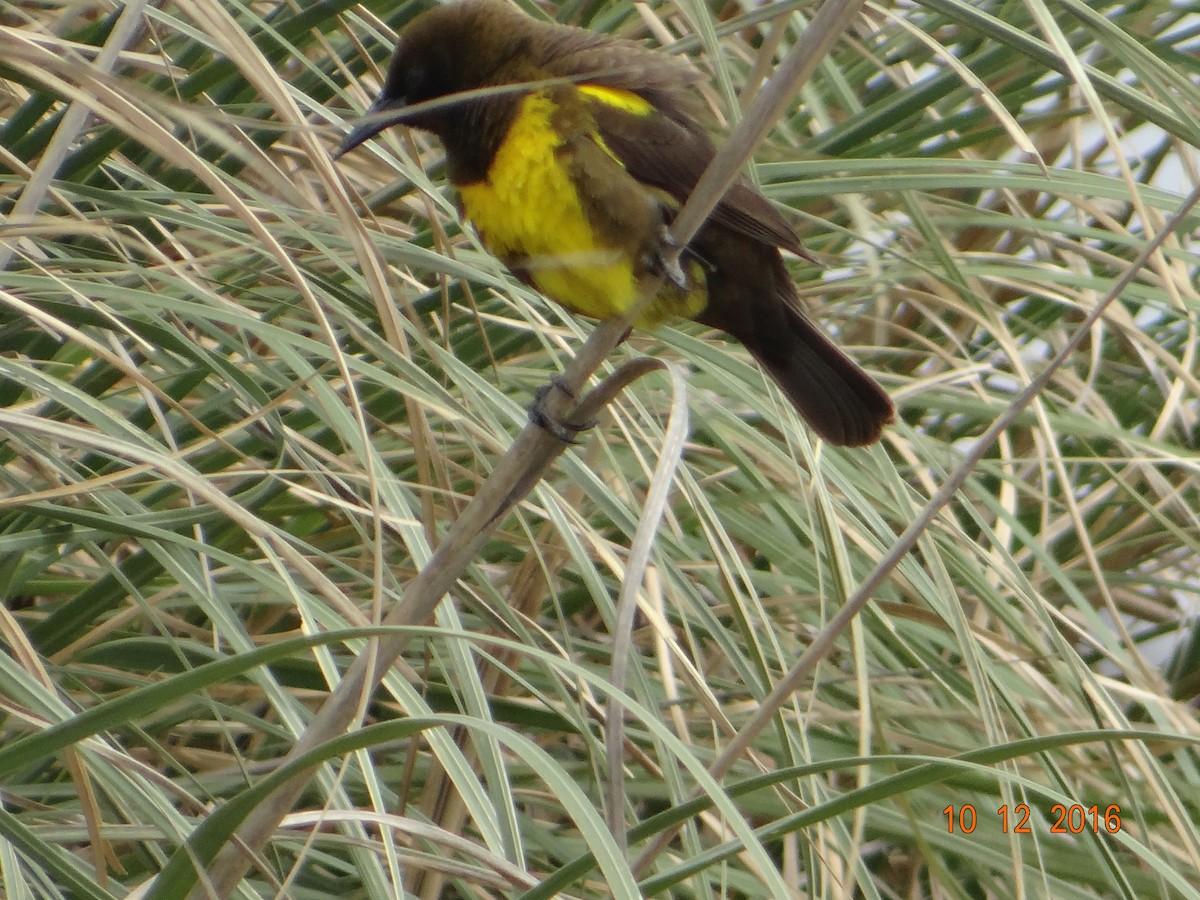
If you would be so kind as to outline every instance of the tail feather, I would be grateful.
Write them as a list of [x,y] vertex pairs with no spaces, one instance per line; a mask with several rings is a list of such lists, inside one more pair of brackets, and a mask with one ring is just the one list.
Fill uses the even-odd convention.
[[738,339],[780,387],[803,419],[824,439],[840,446],[864,446],[879,440],[884,427],[894,420],[894,408],[887,393],[825,335],[803,312],[783,260],[776,249],[708,225],[689,248],[705,263],[709,304],[697,319]]
[[734,334],[778,385],[804,420],[823,438],[831,443],[846,446],[864,446],[878,441],[884,427],[894,419],[894,408],[886,392],[797,309],[788,305],[784,307],[782,327],[777,331],[756,330],[749,334]]

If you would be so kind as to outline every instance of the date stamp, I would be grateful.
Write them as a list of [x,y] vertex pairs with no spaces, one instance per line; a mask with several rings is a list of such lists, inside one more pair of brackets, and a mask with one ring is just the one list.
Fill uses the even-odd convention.
[[[1049,829],[1050,834],[1081,834],[1086,832],[1115,834],[1122,830],[1120,805],[1111,804],[1102,809],[1097,805],[1086,807],[1080,804],[1065,805],[1055,803],[1050,808],[1049,820],[1052,820]],[[1031,809],[1027,804],[1020,804],[1010,807],[1006,804],[996,809],[996,817],[1003,833],[1028,834],[1032,831],[1030,824]],[[974,804],[950,805],[942,811],[946,817],[948,832],[968,834],[974,832],[980,821]]]

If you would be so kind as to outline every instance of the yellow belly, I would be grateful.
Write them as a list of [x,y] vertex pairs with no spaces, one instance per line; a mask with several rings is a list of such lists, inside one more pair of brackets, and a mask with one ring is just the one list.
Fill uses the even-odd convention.
[[[629,251],[604,244],[597,230],[589,222],[575,186],[556,153],[562,141],[550,122],[555,106],[543,93],[526,96],[483,181],[458,187],[463,213],[474,225],[487,249],[507,264],[524,272],[541,293],[578,313],[602,319],[626,313],[640,298],[638,262]],[[669,286],[661,291],[639,319],[639,325],[652,325],[672,315],[695,316],[706,303],[702,289],[684,293]]]

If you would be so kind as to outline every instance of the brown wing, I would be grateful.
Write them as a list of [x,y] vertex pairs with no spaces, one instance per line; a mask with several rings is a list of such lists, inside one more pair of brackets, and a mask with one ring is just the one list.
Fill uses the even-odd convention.
[[[637,180],[665,191],[682,203],[688,197],[715,154],[715,148],[701,127],[689,118],[671,115],[660,106],[654,114],[640,115],[593,100],[593,113],[603,140]],[[798,237],[783,216],[746,180],[740,179],[729,190],[711,215],[711,220],[763,243],[804,255]]]
[[[580,79],[584,83],[627,90],[646,99],[657,110],[653,115],[638,115],[593,98],[587,99],[603,140],[635,179],[666,192],[682,203],[688,197],[716,151],[697,119],[702,113],[698,99],[686,89],[705,77],[685,60],[636,43],[580,29],[549,26],[543,40],[529,45],[538,47],[538,66],[553,75]],[[788,223],[749,182],[743,179],[733,185],[710,218],[754,239],[804,256],[798,237]]]

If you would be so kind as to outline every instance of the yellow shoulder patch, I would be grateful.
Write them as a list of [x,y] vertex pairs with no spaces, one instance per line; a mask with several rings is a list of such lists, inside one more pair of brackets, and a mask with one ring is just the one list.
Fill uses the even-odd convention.
[[633,114],[642,116],[650,114],[655,108],[649,102],[637,94],[627,90],[590,84],[580,84],[578,88],[579,92],[600,102]]

